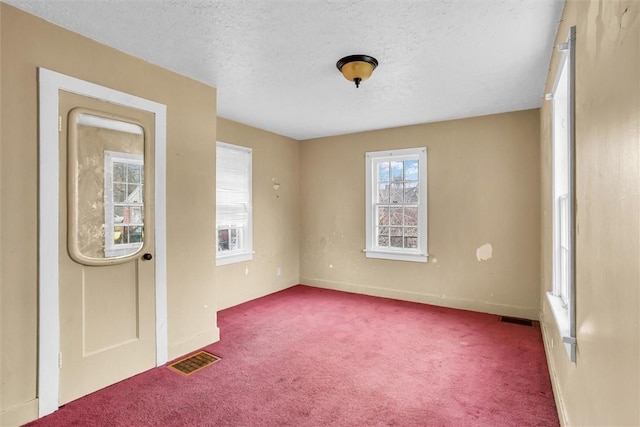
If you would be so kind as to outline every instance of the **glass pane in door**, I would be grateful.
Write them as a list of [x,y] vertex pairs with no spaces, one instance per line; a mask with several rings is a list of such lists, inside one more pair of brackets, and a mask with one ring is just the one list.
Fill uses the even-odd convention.
[[68,171],[69,193],[69,251],[73,259],[81,263],[96,264],[127,259],[141,251],[144,241],[145,194],[144,165],[145,132],[142,126],[126,120],[77,108],[70,113],[69,124],[69,167]]

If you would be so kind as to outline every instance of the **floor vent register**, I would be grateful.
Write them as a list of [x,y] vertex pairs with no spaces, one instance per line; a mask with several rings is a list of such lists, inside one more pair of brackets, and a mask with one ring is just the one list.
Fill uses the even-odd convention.
[[171,364],[169,367],[175,371],[184,375],[190,375],[222,359],[221,358],[205,351],[201,351],[186,358]]

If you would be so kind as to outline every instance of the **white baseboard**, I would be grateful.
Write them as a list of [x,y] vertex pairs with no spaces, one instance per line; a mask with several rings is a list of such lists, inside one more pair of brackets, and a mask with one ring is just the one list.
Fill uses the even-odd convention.
[[217,327],[215,329],[205,332],[190,338],[187,340],[177,343],[169,345],[169,361],[171,361],[201,348],[216,342],[220,340],[220,333]]
[[569,426],[564,407],[564,403],[558,381],[557,373],[550,344],[550,335],[545,323],[544,313],[540,311],[540,324],[547,363],[551,380],[553,393],[560,423],[562,427]]
[[255,293],[249,296],[243,296],[236,299],[230,302],[228,301],[218,306],[216,310],[221,311],[256,299],[257,299],[276,293],[300,284],[298,278],[283,281],[278,283],[272,288],[262,289]]
[[336,282],[307,278],[302,277],[300,283],[321,288],[337,290],[348,292],[407,301],[433,305],[466,310],[535,320],[539,320],[539,308],[532,308],[497,304],[483,301],[447,297],[383,288],[379,288],[360,285]]
[[38,417],[38,398],[31,400],[0,411],[0,426],[5,427],[9,427],[20,426],[37,419]]

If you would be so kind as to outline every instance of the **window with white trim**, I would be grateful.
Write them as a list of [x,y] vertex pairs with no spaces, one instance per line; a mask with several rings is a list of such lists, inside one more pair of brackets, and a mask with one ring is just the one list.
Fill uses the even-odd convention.
[[216,148],[216,242],[217,250],[216,265],[223,265],[252,259],[252,152],[250,148],[218,142]]
[[427,158],[426,147],[374,152],[366,152],[366,257],[373,258],[420,262],[427,262]]
[[547,296],[556,324],[570,360],[575,363],[576,357],[575,294],[575,159],[574,109],[575,97],[574,91],[575,73],[574,57],[575,27],[572,27],[567,41],[558,46],[561,56],[552,93],[546,97],[552,100],[552,176],[553,265],[552,290]]
[[109,151],[104,151],[105,189],[104,205],[105,215],[105,257],[114,257],[125,256],[136,252],[143,245],[144,227],[144,159],[142,154],[137,154]]

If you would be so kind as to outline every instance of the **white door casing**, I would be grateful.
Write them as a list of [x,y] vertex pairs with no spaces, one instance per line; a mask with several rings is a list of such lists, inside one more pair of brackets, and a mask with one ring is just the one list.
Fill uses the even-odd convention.
[[149,112],[155,114],[155,175],[155,207],[154,211],[156,231],[154,255],[156,262],[155,287],[156,341],[156,367],[165,364],[168,358],[166,269],[166,128],[166,106],[158,103],[39,67],[39,258],[38,262],[39,276],[39,349],[38,384],[39,416],[42,417],[58,409],[59,395],[59,355],[60,351],[59,296],[59,205],[60,201],[59,180],[59,142],[58,129],[59,91],[63,90],[103,101]]

